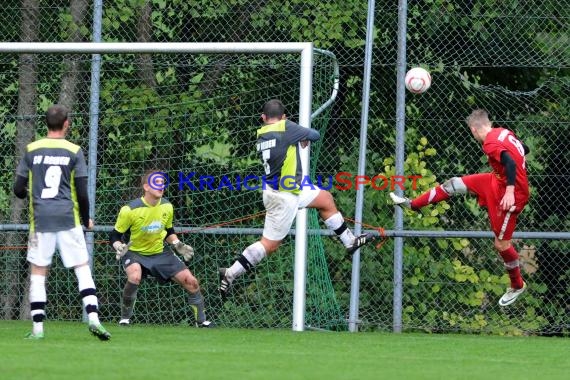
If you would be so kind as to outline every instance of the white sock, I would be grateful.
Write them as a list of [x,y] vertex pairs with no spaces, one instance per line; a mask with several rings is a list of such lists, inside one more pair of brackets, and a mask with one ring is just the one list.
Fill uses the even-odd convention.
[[92,313],[88,313],[88,318],[89,324],[92,324],[99,325],[100,323],[98,316],[98,313],[94,312],[90,312]]
[[232,266],[228,268],[225,275],[227,280],[231,282],[236,278],[240,276],[244,273],[246,272],[245,268],[237,261],[236,260]]
[[87,264],[74,269],[78,282],[78,287],[80,291],[84,289],[95,289],[95,285],[92,276],[90,268]]
[[36,335],[40,333],[43,333],[43,322],[33,322],[33,327],[32,332],[35,336]]
[[31,311],[30,313],[32,320],[37,319],[35,320],[42,319],[39,321],[33,321],[33,334],[43,333],[43,320],[45,317],[45,305],[47,298],[45,285],[46,277],[42,275],[30,274],[30,288],[29,295],[31,307]]
[[256,266],[266,255],[266,251],[263,245],[259,241],[252,244],[245,249],[242,253],[241,257],[236,260],[226,273],[226,277],[230,282],[244,273],[249,270]]
[[354,242],[355,237],[351,230],[347,226],[340,212],[337,212],[330,217],[326,220],[324,222],[328,229],[334,231],[342,242],[345,247],[351,247]]
[[92,277],[90,267],[87,265],[74,268],[78,282],[78,286],[82,300],[83,306],[87,313],[90,324],[99,324],[100,322],[98,316],[98,300],[95,294],[95,285]]

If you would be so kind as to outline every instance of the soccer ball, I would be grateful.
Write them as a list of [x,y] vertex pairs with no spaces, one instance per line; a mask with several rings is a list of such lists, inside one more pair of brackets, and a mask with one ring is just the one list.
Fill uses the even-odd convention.
[[422,93],[429,89],[431,82],[431,76],[428,71],[420,67],[416,67],[411,69],[406,73],[405,80],[405,85],[408,90],[413,93]]

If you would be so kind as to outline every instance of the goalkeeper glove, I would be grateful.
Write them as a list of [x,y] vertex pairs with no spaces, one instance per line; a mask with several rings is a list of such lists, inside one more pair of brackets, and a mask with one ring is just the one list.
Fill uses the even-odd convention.
[[116,260],[120,260],[128,251],[130,246],[130,242],[129,244],[125,244],[120,241],[115,241],[113,244],[113,248],[115,249],[116,253]]
[[172,245],[175,251],[179,254],[184,258],[184,261],[188,261],[192,259],[194,255],[194,249],[189,245],[185,244],[178,240],[172,242]]

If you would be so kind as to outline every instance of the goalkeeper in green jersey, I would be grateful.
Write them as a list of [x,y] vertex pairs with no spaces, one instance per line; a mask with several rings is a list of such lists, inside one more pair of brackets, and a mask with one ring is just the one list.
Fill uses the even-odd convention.
[[[123,292],[120,325],[129,325],[132,316],[138,288],[141,279],[150,274],[163,284],[171,280],[181,285],[189,293],[188,300],[197,327],[213,327],[213,323],[206,320],[204,302],[197,279],[174,252],[182,256],[186,262],[191,260],[194,254],[193,248],[179,240],[173,228],[173,205],[162,195],[167,184],[165,174],[158,171],[148,171],[143,175],[141,183],[144,191],[143,197],[131,201],[121,208],[113,230],[110,236],[110,242],[116,253],[116,259],[120,261],[127,275],[127,280]],[[127,242],[123,239],[125,235],[131,235]],[[164,248],[164,241],[170,244],[170,247]]]

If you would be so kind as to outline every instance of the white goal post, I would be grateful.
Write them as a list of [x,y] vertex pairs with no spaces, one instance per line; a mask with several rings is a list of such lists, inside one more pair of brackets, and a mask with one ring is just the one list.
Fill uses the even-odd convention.
[[[63,54],[83,53],[94,55],[93,60],[98,60],[98,54],[125,53],[201,53],[206,54],[229,53],[297,53],[301,54],[299,108],[299,124],[307,128],[311,127],[312,86],[313,64],[313,44],[309,42],[299,43],[266,42],[254,43],[157,43],[153,42],[147,43],[95,42],[73,43],[0,42],[0,53],[38,54],[42,53]],[[296,221],[293,307],[292,326],[293,331],[303,331],[305,326],[307,247],[307,210],[299,210]],[[303,175],[307,175],[309,167],[309,149],[301,149],[301,156]],[[90,116],[92,127],[97,128],[98,109],[94,108]],[[89,172],[89,183],[94,185],[96,172],[94,165],[90,165]],[[96,144],[90,144],[89,161],[96,156]]]

